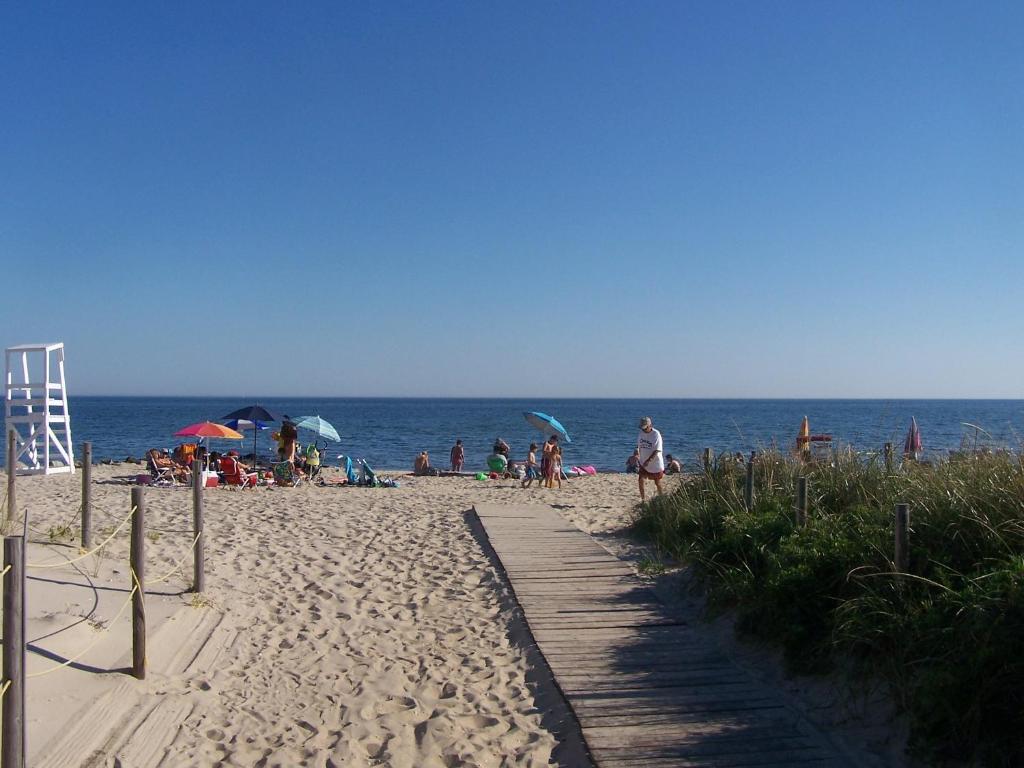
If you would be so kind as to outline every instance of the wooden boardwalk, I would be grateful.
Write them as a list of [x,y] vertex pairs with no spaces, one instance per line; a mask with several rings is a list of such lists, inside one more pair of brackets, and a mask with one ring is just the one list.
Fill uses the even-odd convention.
[[650,589],[635,577],[632,570],[546,506],[480,504],[474,508],[521,606],[533,636],[558,685],[577,718],[594,762],[603,768],[622,766],[746,766],[803,768],[852,765],[779,696],[735,665],[697,629],[667,612]]

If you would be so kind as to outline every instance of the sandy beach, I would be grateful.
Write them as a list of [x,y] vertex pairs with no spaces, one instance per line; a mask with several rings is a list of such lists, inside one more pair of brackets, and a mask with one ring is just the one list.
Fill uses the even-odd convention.
[[501,766],[586,765],[577,730],[527,633],[521,615],[477,530],[470,510],[475,502],[544,501],[619,556],[636,561],[643,552],[621,534],[637,496],[634,476],[610,474],[567,481],[561,490],[522,489],[516,481],[396,476],[400,488],[312,487],[208,490],[205,494],[207,529],[207,591],[191,594],[191,489],[153,487],[146,490],[148,674],[143,682],[130,677],[131,646],[127,525],[114,533],[129,511],[131,464],[94,468],[94,543],[112,537],[98,552],[81,558],[77,538],[81,475],[18,478],[18,507],[29,512],[29,564],[73,564],[28,571],[28,661],[27,704],[29,761],[36,766]]
[[[123,765],[390,765],[394,766],[547,765],[557,756],[561,723],[533,679],[536,662],[520,642],[514,603],[466,519],[474,501],[548,500],[563,507],[621,519],[636,498],[633,478],[607,475],[566,482],[561,490],[522,489],[512,481],[400,477],[401,488],[305,487],[209,490],[205,495],[207,530],[207,589],[201,597],[190,594],[191,492],[185,488],[150,488],[146,490],[147,582],[179,567],[164,583],[148,585],[149,674],[145,681],[103,671],[131,667],[130,610],[113,620],[129,594],[127,525],[100,552],[61,568],[28,570],[29,641],[53,656],[29,653],[28,679],[28,754],[33,765],[111,764],[116,756]],[[29,562],[51,564],[79,556],[77,536],[80,475],[18,478],[19,506],[30,514]],[[94,542],[103,541],[130,511],[130,486],[120,482],[138,468],[125,464],[94,468]],[[96,642],[73,666],[56,669],[57,662]],[[73,541],[59,528],[65,524],[75,532]]]

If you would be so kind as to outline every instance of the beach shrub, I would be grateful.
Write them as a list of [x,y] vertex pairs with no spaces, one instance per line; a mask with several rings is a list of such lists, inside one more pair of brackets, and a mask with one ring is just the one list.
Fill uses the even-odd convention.
[[[663,552],[690,563],[706,585],[711,605],[736,609],[738,630],[779,644],[791,669],[822,672],[842,660],[844,668],[885,677],[911,721],[913,750],[933,761],[964,760],[981,765],[1024,765],[1024,660],[1018,660],[1020,638],[1024,637],[1024,472],[1019,458],[1010,454],[984,455],[927,465],[911,464],[889,472],[878,459],[838,451],[828,461],[807,465],[772,452],[760,458],[755,471],[755,503],[750,511],[743,504],[744,473],[733,466],[717,466],[640,508],[635,528]],[[902,501],[911,505],[910,565],[907,574],[893,573],[893,509]],[[809,480],[809,515],[806,527],[795,525],[795,485],[801,474]]]

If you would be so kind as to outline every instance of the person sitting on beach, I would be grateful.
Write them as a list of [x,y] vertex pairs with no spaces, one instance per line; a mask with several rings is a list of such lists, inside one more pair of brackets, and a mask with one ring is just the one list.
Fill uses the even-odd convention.
[[241,473],[245,473],[250,470],[250,466],[245,464],[241,462],[239,452],[235,450],[231,450],[227,452],[227,457],[234,459],[236,465],[238,469]]
[[192,463],[197,449],[197,445],[192,443],[183,443],[175,448],[171,458],[179,465],[189,467]]
[[666,468],[665,470],[666,474],[677,474],[682,472],[682,466],[680,461],[672,456],[672,454],[666,454]]
[[639,471],[639,450],[637,447],[627,460],[626,465],[626,472],[632,474],[637,474]]
[[210,471],[219,472],[220,468],[220,464],[221,454],[216,451],[209,452],[208,461],[208,467]]
[[493,449],[493,454],[499,454],[505,457],[506,461],[509,459],[510,447],[502,438],[496,438]]
[[451,470],[454,472],[461,472],[463,467],[465,454],[461,438],[457,440],[455,446],[451,449],[450,460]]
[[531,443],[530,445],[525,468],[525,477],[521,484],[523,488],[529,487],[535,479],[538,480],[538,487],[540,484],[540,475],[538,465],[536,459],[536,451],[539,446],[535,443]]
[[414,475],[426,475],[430,474],[430,465],[428,451],[423,451],[416,457],[414,464]]
[[508,462],[506,457],[500,453],[494,451],[487,459],[487,465],[489,470],[500,475],[504,475],[508,466]]
[[156,473],[166,476],[164,473],[170,473],[174,481],[178,482],[182,482],[188,479],[190,472],[188,468],[174,461],[166,451],[160,451],[154,448],[147,451],[147,457]]
[[208,466],[208,449],[204,446],[198,446],[195,451],[194,458],[191,466],[193,469],[198,467],[201,471],[205,471]]

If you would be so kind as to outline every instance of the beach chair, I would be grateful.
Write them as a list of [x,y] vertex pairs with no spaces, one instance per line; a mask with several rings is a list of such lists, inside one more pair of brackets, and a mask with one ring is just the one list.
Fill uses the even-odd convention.
[[297,472],[291,462],[285,461],[272,463],[272,467],[274,484],[280,486],[291,487],[299,485],[304,479],[301,473]]
[[147,468],[152,478],[151,485],[177,485],[180,480],[185,481],[189,474],[188,468],[177,465],[173,460],[163,457],[157,449],[150,449],[147,453]]
[[359,485],[371,487],[376,487],[379,483],[376,473],[372,469],[365,461],[359,458],[358,463],[360,467]]
[[346,479],[349,485],[356,485],[358,481],[358,478],[355,472],[351,458],[345,455],[339,455],[338,458],[343,460],[341,467],[345,473]]
[[172,459],[181,466],[191,468],[196,453],[197,445],[192,443],[183,443],[175,448],[172,454]]
[[242,472],[240,467],[236,458],[231,456],[225,456],[220,458],[220,470],[219,475],[226,485],[233,486],[237,486],[243,488],[256,486],[258,479],[258,474],[253,472]]

